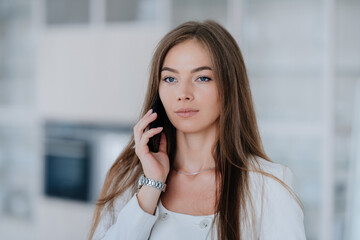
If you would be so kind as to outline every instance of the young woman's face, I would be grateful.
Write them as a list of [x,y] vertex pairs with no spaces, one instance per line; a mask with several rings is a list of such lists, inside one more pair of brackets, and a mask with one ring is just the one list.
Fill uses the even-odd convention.
[[[220,114],[220,104],[217,85],[215,80],[215,76],[211,60],[210,55],[204,46],[198,40],[187,40],[171,48],[165,57],[161,72],[161,76],[159,88],[159,94],[169,119],[176,129],[189,133],[202,131],[212,127],[216,127],[216,121]],[[188,113],[186,109],[192,111]]]

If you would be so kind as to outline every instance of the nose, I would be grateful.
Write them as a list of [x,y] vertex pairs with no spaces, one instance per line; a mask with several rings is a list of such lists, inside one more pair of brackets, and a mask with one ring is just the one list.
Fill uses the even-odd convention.
[[188,83],[184,82],[179,86],[177,99],[180,103],[180,101],[189,101],[193,100],[194,97],[192,88],[191,83]]

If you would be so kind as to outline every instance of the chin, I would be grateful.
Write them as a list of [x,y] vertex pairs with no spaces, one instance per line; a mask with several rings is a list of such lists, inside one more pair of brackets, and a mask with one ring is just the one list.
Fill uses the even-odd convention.
[[172,122],[173,126],[175,127],[177,131],[180,131],[185,133],[189,133],[198,131],[198,130],[202,128],[196,125],[198,124],[194,124],[194,122],[190,122],[190,121],[186,123],[179,121],[175,122]]
[[178,132],[179,131],[180,131],[184,133],[195,133],[203,131],[209,128],[212,125],[205,125],[195,124],[190,122],[186,124],[175,124],[174,126]]

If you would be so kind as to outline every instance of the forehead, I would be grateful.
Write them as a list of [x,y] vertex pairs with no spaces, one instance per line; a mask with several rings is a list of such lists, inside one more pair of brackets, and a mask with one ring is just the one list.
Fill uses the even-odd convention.
[[169,50],[164,59],[163,66],[170,67],[179,68],[179,69],[183,68],[185,69],[190,67],[192,68],[200,66],[207,66],[212,67],[211,55],[207,48],[198,40],[194,39],[190,39],[176,45]]

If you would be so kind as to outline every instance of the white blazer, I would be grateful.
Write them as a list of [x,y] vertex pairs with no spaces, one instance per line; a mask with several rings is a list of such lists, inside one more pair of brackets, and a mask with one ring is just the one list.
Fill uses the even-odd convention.
[[[195,216],[173,212],[168,210],[159,202],[154,215],[145,212],[139,205],[136,194],[130,196],[130,191],[126,191],[123,196],[114,202],[114,212],[103,214],[94,235],[93,240],[101,239],[106,240],[166,240],[170,239],[174,240],[193,239],[217,239],[216,230],[216,226],[214,226],[215,231],[211,232],[211,225],[215,215],[199,216]],[[278,182],[271,178],[255,172],[250,172],[249,175],[251,195],[255,212],[256,232],[257,236],[253,236],[250,229],[247,229],[242,226],[242,239],[279,240],[306,240],[303,220],[304,216],[302,209],[288,191]],[[267,161],[263,159],[259,159],[261,169],[266,172],[270,173],[277,177],[286,183],[289,187],[293,189],[293,180],[294,174],[287,166],[280,164]]]

